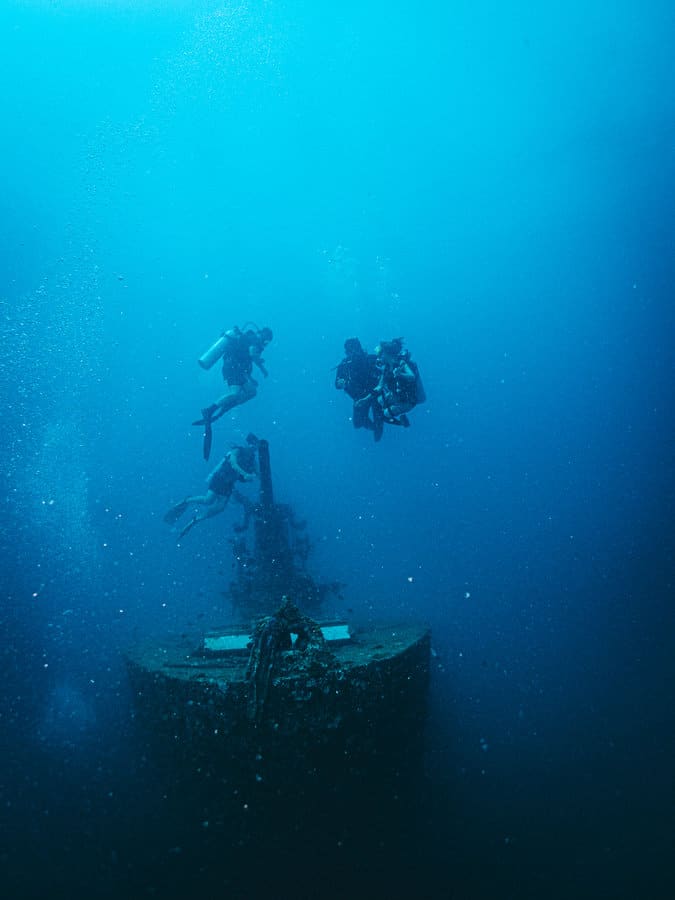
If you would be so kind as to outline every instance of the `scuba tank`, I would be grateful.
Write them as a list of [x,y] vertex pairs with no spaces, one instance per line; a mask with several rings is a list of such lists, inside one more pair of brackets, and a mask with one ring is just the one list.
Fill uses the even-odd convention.
[[418,365],[414,362],[408,362],[415,375],[415,405],[420,405],[426,401],[426,393],[421,378]]
[[198,360],[198,363],[202,368],[207,370],[211,368],[224,354],[229,338],[234,336],[234,329],[223,333],[213,345],[206,351],[202,355]]

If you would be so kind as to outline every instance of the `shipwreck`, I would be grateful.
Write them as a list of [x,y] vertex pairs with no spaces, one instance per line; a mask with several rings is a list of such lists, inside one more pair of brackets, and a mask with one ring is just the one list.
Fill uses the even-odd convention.
[[423,754],[430,662],[430,632],[423,624],[386,622],[354,626],[347,618],[323,619],[320,613],[328,595],[340,592],[340,584],[316,582],[306,566],[310,548],[305,522],[297,521],[290,506],[275,502],[268,442],[256,441],[261,483],[256,504],[239,497],[245,515],[232,543],[234,577],[226,593],[237,623],[134,647],[126,656],[136,715],[151,737],[154,754],[182,762],[193,776],[232,786],[240,783],[291,784],[329,781],[334,787],[346,779],[358,779],[375,770],[397,777],[420,766]]

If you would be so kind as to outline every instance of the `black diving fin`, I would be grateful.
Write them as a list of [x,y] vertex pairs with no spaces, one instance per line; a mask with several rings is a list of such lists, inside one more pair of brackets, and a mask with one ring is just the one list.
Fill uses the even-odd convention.
[[205,460],[209,460],[212,444],[212,422],[220,416],[214,416],[214,412],[218,409],[216,405],[202,409],[202,418],[192,422],[192,426],[204,426],[204,431],[203,454]]
[[182,530],[179,535],[178,538],[179,541],[185,536],[198,521],[197,517],[195,516]]
[[185,511],[188,505],[188,500],[184,500],[170,508],[164,516],[164,520],[167,524],[171,525],[175,524]]
[[208,461],[212,447],[213,435],[210,418],[205,424],[203,447],[203,453],[204,459]]

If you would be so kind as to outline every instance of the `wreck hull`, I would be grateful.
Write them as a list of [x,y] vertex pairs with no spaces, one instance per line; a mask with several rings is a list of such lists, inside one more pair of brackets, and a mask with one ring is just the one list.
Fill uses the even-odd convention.
[[289,672],[272,680],[259,715],[251,716],[251,683],[246,679],[247,654],[205,657],[189,639],[136,650],[128,655],[128,668],[138,717],[146,729],[156,754],[186,765],[191,773],[228,782],[254,778],[257,782],[286,783],[329,776],[338,785],[340,776],[357,778],[376,769],[384,777],[420,766],[429,681],[430,633],[424,626],[372,626],[356,631],[348,642],[331,648],[336,664],[319,672],[295,663]]

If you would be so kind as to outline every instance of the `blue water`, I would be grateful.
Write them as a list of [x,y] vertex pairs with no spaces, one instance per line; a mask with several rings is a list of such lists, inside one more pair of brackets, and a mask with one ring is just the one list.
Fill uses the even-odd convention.
[[[200,433],[189,423],[222,388],[218,369],[202,373],[195,361],[224,328],[252,320],[275,330],[259,395],[215,426],[215,457],[252,430],[270,441],[277,496],[309,521],[316,577],[340,581],[356,618],[429,621],[435,650],[425,779],[406,832],[371,835],[381,868],[360,880],[357,851],[348,896],[488,898],[663,898],[675,895],[673,872],[673,379],[675,203],[675,8],[667,2],[425,3],[179,0],[6,0],[2,5],[0,376],[3,415],[0,781],[0,886],[9,898],[171,895],[163,878],[172,866],[203,884],[206,845],[177,846],[161,828],[163,796],[137,739],[122,655],[131,642],[223,617],[233,511],[200,526],[179,547],[161,517],[170,504],[205,485]],[[344,339],[357,334],[368,348],[401,334],[421,367],[428,398],[406,429],[388,428],[380,444],[351,426],[349,400],[332,386]],[[295,892],[286,884],[265,896],[333,896],[301,881],[304,848],[298,846]]]

